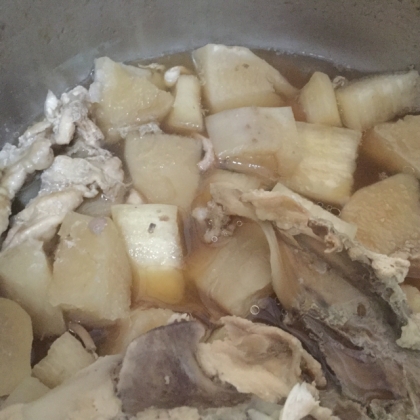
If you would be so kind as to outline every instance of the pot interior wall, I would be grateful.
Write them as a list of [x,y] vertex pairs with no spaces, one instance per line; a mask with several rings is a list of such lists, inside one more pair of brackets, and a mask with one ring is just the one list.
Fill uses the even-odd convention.
[[399,70],[411,65],[420,66],[420,1],[415,0],[229,0],[45,0],[38,2],[31,0],[5,0],[0,3],[0,142],[12,141],[18,131],[40,114],[47,89],[51,89],[57,94],[86,78],[91,70],[94,58],[103,55],[122,61],[154,57],[171,52],[189,50],[209,42],[243,45],[256,48],[274,49],[279,51],[314,55],[365,72]]

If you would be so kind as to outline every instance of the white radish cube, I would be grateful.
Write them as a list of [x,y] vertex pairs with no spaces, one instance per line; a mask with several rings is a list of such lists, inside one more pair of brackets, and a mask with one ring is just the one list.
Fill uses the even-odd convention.
[[312,199],[338,205],[343,205],[351,195],[353,183],[353,176],[356,166],[357,151],[361,138],[361,132],[348,129],[328,126],[319,124],[297,123],[302,149],[303,157],[292,176],[281,181],[293,190]]
[[344,126],[358,130],[365,130],[379,123],[385,122],[404,112],[408,111],[415,105],[419,75],[417,71],[413,70],[408,72],[376,76],[354,81],[336,90],[336,95],[338,106]]
[[367,133],[363,140],[361,152],[373,160],[389,172],[405,172],[412,173],[418,178],[420,178],[420,115],[409,115],[395,122],[379,124]]
[[181,271],[183,264],[183,247],[181,233],[178,221],[178,210],[176,206],[168,205],[149,204],[137,205],[124,204],[112,206],[112,216],[124,239],[126,248],[129,255],[134,275],[133,294],[133,299],[138,301],[144,299],[155,299],[169,303],[179,302],[183,298],[185,285],[184,278]]
[[49,388],[53,388],[59,385],[82,369],[92,364],[95,360],[94,356],[86,350],[80,342],[68,332],[66,332],[53,342],[48,352],[47,356],[34,366],[33,371],[33,375]]
[[15,247],[10,248],[0,254],[0,290],[5,296],[18,302],[26,311],[31,316],[34,335],[40,338],[48,336],[59,335],[65,331],[65,325],[63,315],[61,309],[53,306],[49,301],[48,290],[52,282],[52,269],[43,249],[43,242],[30,240]]
[[19,384],[24,379],[30,375],[31,371],[31,352],[33,336],[31,320],[28,314],[14,301],[0,297],[0,397],[10,394]]
[[90,94],[93,102],[95,102],[94,115],[108,142],[114,142],[120,139],[119,130],[138,126],[153,121],[161,121],[167,114],[171,108],[174,99],[170,93],[160,89],[156,85],[151,71],[117,63],[106,57],[95,60],[95,75],[94,82],[90,88]]
[[196,50],[192,54],[197,71],[203,85],[203,91],[205,102],[211,113],[220,112],[229,109],[252,106],[267,106],[272,107],[284,105],[284,100],[278,95],[293,96],[297,91],[277,70],[246,48],[242,47],[230,47],[222,45],[209,44]]
[[209,116],[205,120],[208,133],[213,145],[217,157],[222,160],[234,158],[244,162],[264,166],[283,176],[290,175],[295,169],[301,159],[301,153],[298,134],[291,107],[267,108],[248,107],[225,111]]
[[53,273],[53,281],[50,288],[50,300],[53,305],[60,306],[71,319],[95,327],[99,327],[111,324],[117,320],[128,316],[130,304],[130,293],[132,278],[129,260],[124,247],[124,243],[114,222],[109,218],[102,217],[96,218],[71,212],[65,218],[59,232],[60,242],[56,252]]
[[309,81],[302,89],[299,95],[299,102],[305,114],[307,123],[316,123],[334,126],[342,126],[341,120],[338,109],[336,97],[332,83],[328,75],[321,72],[315,72],[312,76]]
[[146,199],[150,203],[175,205],[187,210],[190,206],[199,184],[200,174],[197,164],[201,159],[202,147],[201,142],[191,138],[164,134],[151,134],[143,136],[132,133],[126,138],[125,153],[125,158],[134,186]]
[[272,293],[271,284],[271,278],[270,253],[266,238],[260,226],[255,223],[246,223],[236,229],[233,236],[223,245],[213,248],[204,245],[196,249],[189,260],[189,266],[195,282],[204,302],[208,302],[209,306],[213,304],[231,314],[244,317],[248,315],[252,305],[257,303],[258,299],[268,296]]
[[36,400],[46,394],[50,389],[35,377],[28,376],[20,383],[6,399],[1,407],[3,409],[14,404],[19,404],[31,402]]
[[171,110],[168,116],[165,124],[167,129],[184,134],[184,133],[199,132],[203,131],[203,112],[201,106],[201,86],[197,77],[193,75],[181,75],[179,78],[175,87],[175,99]]

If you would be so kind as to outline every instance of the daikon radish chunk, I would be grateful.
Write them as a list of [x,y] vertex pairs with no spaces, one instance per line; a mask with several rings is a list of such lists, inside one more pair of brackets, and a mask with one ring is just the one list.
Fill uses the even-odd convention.
[[132,133],[126,138],[125,157],[134,186],[146,199],[150,203],[175,205],[185,209],[189,209],[199,183],[200,174],[197,165],[201,158],[202,147],[200,142],[192,138],[163,134],[153,134],[142,136]]
[[48,290],[52,281],[52,269],[43,249],[43,243],[35,240],[29,240],[15,247],[8,249],[0,254],[0,290],[5,296],[18,302],[26,311],[31,316],[34,335],[40,338],[47,336],[60,335],[65,331],[65,325],[63,315],[61,309],[50,305],[48,294]]
[[151,70],[117,63],[106,57],[95,60],[95,72],[94,81],[90,88],[90,94],[93,102],[95,102],[94,115],[108,142],[114,142],[120,139],[119,130],[138,126],[153,121],[161,121],[171,109],[173,98],[171,94],[157,87]]
[[49,350],[47,356],[34,366],[33,371],[33,375],[49,388],[53,388],[59,385],[82,369],[92,364],[95,360],[93,355],[83,348],[83,345],[74,337],[67,332],[54,341]]
[[31,321],[30,317],[18,304],[11,300],[0,297],[0,397],[8,395],[18,386],[20,382],[31,374],[31,367],[30,363],[33,335]]
[[344,207],[340,216],[345,221],[358,225],[356,239],[369,249],[384,254],[389,254],[403,248],[407,241],[419,242],[420,234],[420,193],[417,179],[411,175],[405,174],[398,174],[384,180],[358,190]]
[[272,292],[271,282],[270,254],[266,239],[259,225],[252,223],[246,223],[236,229],[234,235],[223,246],[212,248],[205,246],[199,248],[194,252],[189,261],[192,275],[198,288],[204,299],[209,299],[216,302],[222,309],[231,314],[241,316],[247,316],[252,305],[256,303],[258,299],[267,296]]
[[112,216],[124,239],[126,249],[129,255],[134,276],[132,297],[134,301],[147,300],[156,300],[168,303],[176,303],[181,301],[184,295],[185,283],[182,271],[183,265],[183,249],[181,232],[178,220],[178,210],[176,206],[152,204],[134,205],[126,204],[112,206]]
[[222,45],[209,44],[194,51],[192,55],[198,74],[203,85],[203,93],[206,105],[212,114],[234,108],[254,106],[266,106],[271,107],[282,106],[284,102],[280,95],[289,97],[295,95],[297,91],[279,72],[262,59],[257,56],[248,49],[243,47],[230,47]]
[[1,407],[3,409],[11,405],[16,404],[26,403],[34,401],[46,394],[50,389],[35,377],[27,376],[13,391],[7,398],[4,403]]
[[199,132],[203,131],[203,114],[201,106],[201,86],[197,77],[193,75],[181,75],[176,84],[174,93],[175,97],[174,103],[165,123],[166,128],[179,133],[186,134],[193,132]]
[[296,125],[291,107],[271,108],[262,108],[250,107],[225,111],[206,117],[205,122],[209,137],[213,144],[216,156],[221,160],[232,159],[234,158],[243,162],[264,166],[282,176],[291,175],[302,158]]
[[420,178],[420,116],[415,116],[409,115],[396,122],[385,123],[377,125],[365,135],[362,144],[362,152],[376,163],[389,172],[405,172],[414,174],[418,178]]
[[[15,420],[100,420],[113,420],[121,416],[121,402],[115,394],[113,378],[121,360],[120,356],[110,356],[101,358],[75,374],[42,397],[28,404],[11,406],[7,409],[14,409],[17,416],[12,418]],[[19,417],[19,408],[22,408],[22,417]]]
[[300,138],[303,157],[293,174],[281,181],[293,190],[307,197],[333,204],[342,205],[349,199],[353,184],[353,176],[356,166],[357,150],[361,137],[361,133],[353,130],[317,124],[302,123],[298,122],[297,127]]
[[305,114],[307,122],[312,123],[316,123],[334,126],[342,126],[341,120],[338,109],[336,97],[332,83],[327,74],[320,72],[315,72],[312,76],[309,81],[302,89],[299,95],[299,102]]
[[111,218],[95,218],[71,212],[67,214],[59,231],[60,241],[56,253],[53,272],[53,281],[50,288],[50,300],[53,305],[60,306],[71,319],[82,322],[91,326],[101,326],[111,324],[115,321],[128,315],[130,303],[131,271],[128,257],[126,253],[123,240]]
[[417,71],[413,70],[407,72],[374,76],[354,81],[337,89],[336,94],[338,106],[342,121],[344,126],[357,130],[365,130],[370,128],[379,123],[385,122],[413,108],[415,104],[417,92],[416,88],[418,83],[419,75]]

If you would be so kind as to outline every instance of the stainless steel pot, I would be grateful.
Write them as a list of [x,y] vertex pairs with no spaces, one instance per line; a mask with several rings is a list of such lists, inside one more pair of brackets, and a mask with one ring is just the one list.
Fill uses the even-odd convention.
[[11,141],[21,129],[41,112],[47,89],[51,89],[57,94],[87,77],[97,56],[108,55],[117,60],[129,60],[137,58],[150,58],[167,53],[191,49],[209,42],[244,45],[319,56],[362,71],[378,71],[403,69],[410,65],[420,66],[420,0],[105,0],[1,0],[0,5],[0,142]]

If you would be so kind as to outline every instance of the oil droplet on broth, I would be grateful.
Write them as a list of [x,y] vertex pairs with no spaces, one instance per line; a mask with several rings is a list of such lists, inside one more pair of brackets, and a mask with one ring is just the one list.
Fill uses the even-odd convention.
[[252,305],[250,309],[250,313],[255,316],[256,315],[258,315],[260,311],[260,309],[258,305]]

